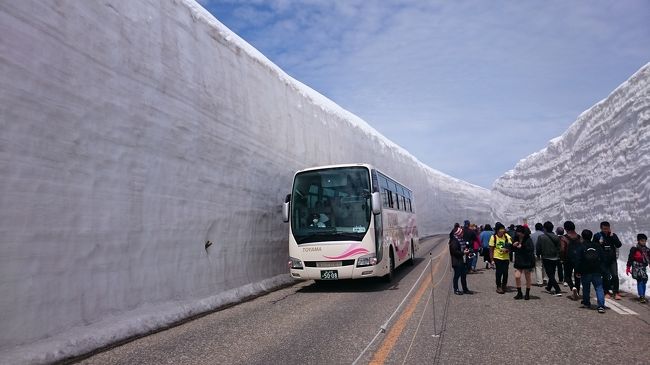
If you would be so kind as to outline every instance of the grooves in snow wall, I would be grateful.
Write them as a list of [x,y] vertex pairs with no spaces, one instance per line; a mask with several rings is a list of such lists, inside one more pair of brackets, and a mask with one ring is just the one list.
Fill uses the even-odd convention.
[[[515,168],[498,179],[493,186],[493,197],[500,213],[510,221],[528,218],[529,222],[541,222],[549,220],[560,226],[565,220],[573,220],[579,230],[589,228],[595,232],[599,230],[599,223],[604,220],[610,221],[613,229],[626,244],[635,244],[637,232],[650,232],[650,63],[643,67],[606,98],[582,114],[563,135],[550,141],[546,148],[520,161]],[[630,245],[620,250],[619,259],[626,260]],[[624,265],[619,263],[619,270],[624,270]]]
[[[353,115],[291,78],[218,22],[193,0],[44,2],[29,0],[0,3],[0,130],[1,247],[0,254],[0,363],[46,362],[77,355],[118,340],[155,329],[191,315],[229,303],[289,281],[286,267],[288,227],[280,221],[281,204],[295,170],[314,165],[354,162],[370,162],[414,189],[421,235],[448,230],[451,223],[467,218],[493,222],[488,191],[432,170]],[[203,245],[209,240],[215,243],[206,250]]]

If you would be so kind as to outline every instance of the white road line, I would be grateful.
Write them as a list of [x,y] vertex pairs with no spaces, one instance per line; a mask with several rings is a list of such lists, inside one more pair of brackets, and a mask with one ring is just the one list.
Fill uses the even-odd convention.
[[402,365],[404,365],[409,355],[415,340],[420,328],[423,321],[424,315],[426,314],[427,310],[429,307],[428,305],[432,297],[432,293],[429,293],[428,297],[423,310],[422,314],[415,331],[409,346],[403,360]]
[[639,314],[621,304],[613,300],[609,299],[605,299],[606,306],[610,308],[617,313],[624,315],[637,315]]

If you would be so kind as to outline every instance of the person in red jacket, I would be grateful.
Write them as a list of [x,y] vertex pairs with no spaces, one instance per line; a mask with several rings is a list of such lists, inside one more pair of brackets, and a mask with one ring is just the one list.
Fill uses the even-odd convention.
[[647,300],[645,297],[646,287],[648,280],[648,275],[645,268],[650,264],[650,250],[647,246],[647,237],[644,233],[637,234],[637,245],[631,248],[629,253],[627,262],[626,275],[632,274],[632,276],[637,282],[637,289],[639,297],[639,301],[646,304]]

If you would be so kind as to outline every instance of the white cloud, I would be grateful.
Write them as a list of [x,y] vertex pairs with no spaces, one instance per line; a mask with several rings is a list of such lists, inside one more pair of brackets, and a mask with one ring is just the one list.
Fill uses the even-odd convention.
[[[498,2],[471,1],[437,2],[409,1],[250,0],[229,2],[232,16],[219,20],[241,22],[232,28],[290,74],[360,116],[425,162],[452,175],[486,186],[523,157],[544,146],[549,139],[561,133],[582,111],[601,99],[650,59],[647,41],[650,37],[650,25],[645,18],[650,12],[650,2],[628,1],[616,4],[603,1]],[[485,159],[494,162],[491,178],[487,172],[477,173]],[[456,140],[459,130],[475,141],[460,143]],[[492,140],[509,140],[495,148]]]

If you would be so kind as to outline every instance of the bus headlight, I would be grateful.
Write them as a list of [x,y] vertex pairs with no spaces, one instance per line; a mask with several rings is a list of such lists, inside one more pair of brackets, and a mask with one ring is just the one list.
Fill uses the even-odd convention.
[[355,266],[359,267],[372,266],[377,264],[377,259],[375,254],[368,254],[370,255],[365,255],[358,258],[357,261],[357,265]]
[[289,258],[288,265],[290,269],[304,269],[303,264],[301,260],[296,258],[290,257]]

